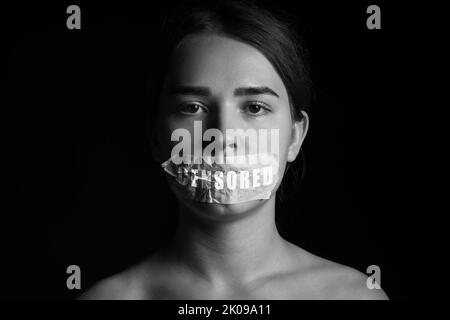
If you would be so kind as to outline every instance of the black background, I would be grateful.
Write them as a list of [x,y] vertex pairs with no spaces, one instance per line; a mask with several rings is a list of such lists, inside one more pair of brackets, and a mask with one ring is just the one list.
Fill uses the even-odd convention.
[[[5,172],[11,176],[14,210],[6,212],[4,225],[8,230],[3,264],[7,266],[5,294],[10,298],[48,299],[71,299],[81,292],[66,289],[66,267],[74,263],[82,268],[82,289],[137,262],[158,246],[174,227],[176,205],[165,184],[159,164],[152,161],[145,135],[145,81],[155,62],[151,55],[159,48],[153,35],[166,7],[173,5],[173,1],[165,1],[156,7],[149,0],[146,5],[128,2],[106,3],[64,2],[52,5],[22,3],[2,10],[7,26],[6,50],[8,84],[4,107],[8,167]],[[318,255],[363,271],[371,264],[380,265],[382,286],[391,299],[405,299],[414,296],[415,256],[415,202],[410,150],[415,140],[410,126],[411,112],[395,97],[402,82],[400,49],[405,31],[397,21],[399,10],[381,2],[337,3],[306,1],[300,3],[276,1],[283,8],[298,16],[304,32],[306,46],[311,52],[311,74],[318,93],[310,115],[311,125],[304,147],[307,172],[300,188],[292,199],[278,208],[282,234],[291,241]],[[382,30],[368,30],[366,9],[371,3],[381,6]],[[71,3],[81,6],[81,30],[68,30],[66,9]]]

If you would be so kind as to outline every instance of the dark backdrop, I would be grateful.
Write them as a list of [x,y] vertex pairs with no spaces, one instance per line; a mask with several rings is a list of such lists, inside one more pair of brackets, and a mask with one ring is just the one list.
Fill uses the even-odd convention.
[[[5,275],[7,296],[17,298],[73,298],[81,292],[66,289],[66,267],[74,263],[82,269],[82,289],[87,288],[97,280],[126,268],[144,257],[170,235],[176,220],[174,200],[167,189],[160,166],[152,161],[145,137],[145,78],[151,73],[154,53],[159,47],[155,31],[165,7],[173,5],[173,1],[165,1],[157,7],[150,1],[145,4],[118,3],[89,4],[84,2],[63,3],[50,5],[21,3],[4,9],[8,36],[4,42],[8,57],[6,102],[3,106],[6,133],[7,161],[6,173],[11,176],[14,209],[5,211],[7,234],[4,264],[9,268]],[[366,9],[372,2],[330,4],[311,1],[295,3],[275,2],[299,17],[305,37],[305,44],[311,52],[311,72],[317,95],[310,115],[311,125],[304,147],[306,162],[305,178],[290,200],[279,207],[280,229],[285,237],[313,253],[364,271],[371,264],[380,265],[382,286],[392,299],[405,299],[413,296],[415,268],[415,208],[409,150],[413,143],[413,134],[408,125],[412,113],[394,97],[402,81],[400,65],[403,58],[399,53],[404,31],[396,21],[399,11],[384,3],[377,2],[382,12],[382,30],[366,29]],[[81,30],[66,29],[66,6],[77,3],[81,8]]]

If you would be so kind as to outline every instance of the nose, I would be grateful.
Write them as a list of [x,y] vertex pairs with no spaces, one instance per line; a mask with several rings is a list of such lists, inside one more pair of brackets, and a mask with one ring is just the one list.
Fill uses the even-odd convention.
[[235,136],[226,134],[227,130],[233,130],[242,129],[246,130],[246,125],[242,118],[238,107],[235,102],[223,99],[223,100],[217,103],[216,107],[208,119],[208,128],[213,128],[219,130],[221,133],[219,137],[221,141],[217,142],[222,146],[222,151],[224,156],[230,155],[234,155],[239,146],[245,146],[245,141],[240,141],[243,140],[235,137]]

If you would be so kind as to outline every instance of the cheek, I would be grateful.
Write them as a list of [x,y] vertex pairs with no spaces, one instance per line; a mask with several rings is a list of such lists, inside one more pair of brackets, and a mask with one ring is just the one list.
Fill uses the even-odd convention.
[[290,127],[286,126],[285,128],[281,129],[280,128],[279,139],[279,140],[280,161],[285,162],[286,162],[290,143],[291,139],[291,132]]
[[279,178],[276,186],[273,192],[275,194],[282,182],[286,168],[287,164],[287,160],[289,148],[291,137],[291,130],[292,124],[289,122],[279,129],[279,155],[278,166],[279,164],[278,172]]
[[283,177],[287,163],[288,154],[292,136],[292,122],[290,121],[285,121],[284,126],[280,127],[279,136],[279,173],[281,180]]
[[189,135],[188,140],[191,145],[191,150],[193,150],[194,136],[194,122],[190,119],[184,118],[179,118],[174,116],[166,115],[161,120],[161,131],[159,135],[159,139],[162,152],[162,154],[166,159],[170,158],[173,147],[184,140],[180,136],[179,140],[173,141],[171,139],[174,132],[178,129],[184,129],[188,131]]
[[279,115],[276,120],[277,125],[279,132],[279,139],[278,144],[280,155],[280,161],[285,162],[287,158],[288,151],[292,136],[292,130],[293,126],[291,118],[285,111],[284,113]]

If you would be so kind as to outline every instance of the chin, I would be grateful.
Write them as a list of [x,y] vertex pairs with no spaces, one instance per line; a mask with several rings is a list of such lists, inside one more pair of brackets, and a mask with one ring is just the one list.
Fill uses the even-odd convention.
[[172,190],[180,203],[188,208],[195,215],[204,219],[209,219],[217,221],[230,221],[250,215],[256,211],[271,199],[266,199],[254,200],[231,204],[209,203],[197,201],[189,198],[184,194],[182,188],[181,190],[175,187]]
[[263,205],[263,204],[269,200],[255,200],[244,202],[232,204],[204,203],[192,200],[186,199],[181,200],[194,212],[198,215],[201,215],[203,218],[216,220],[219,221],[228,221],[241,218],[251,214]]

